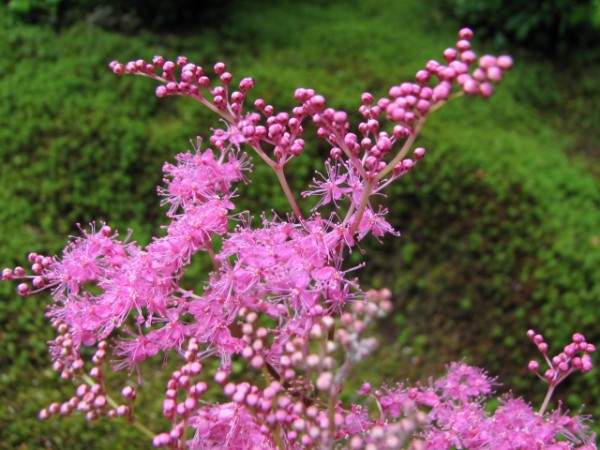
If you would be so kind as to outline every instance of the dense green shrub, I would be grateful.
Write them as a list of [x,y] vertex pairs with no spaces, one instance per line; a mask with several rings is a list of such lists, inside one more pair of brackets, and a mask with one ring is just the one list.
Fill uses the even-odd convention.
[[441,0],[442,4],[463,23],[476,28],[477,32],[494,39],[500,44],[515,43],[524,48],[553,56],[572,59],[583,56],[598,56],[598,51],[594,44],[600,37],[600,3],[596,0],[575,0],[535,1],[530,2],[491,0]]
[[210,25],[214,26],[223,20],[228,7],[233,7],[233,1],[213,0],[205,0],[201,2],[190,0],[176,0],[167,2],[154,0],[135,0],[129,1],[111,0],[100,2],[89,0],[2,0],[6,5],[6,11],[18,20],[35,24],[50,24],[60,28],[84,21],[88,23],[107,28],[128,32],[137,31],[141,29],[158,31],[187,29],[194,27]]

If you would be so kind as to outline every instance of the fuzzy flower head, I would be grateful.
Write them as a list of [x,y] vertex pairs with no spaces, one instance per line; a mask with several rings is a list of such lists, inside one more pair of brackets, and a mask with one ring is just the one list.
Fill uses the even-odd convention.
[[465,404],[474,398],[491,394],[495,383],[495,379],[490,378],[484,370],[463,363],[453,362],[448,366],[446,376],[435,381],[435,388],[440,392],[442,397],[451,399]]

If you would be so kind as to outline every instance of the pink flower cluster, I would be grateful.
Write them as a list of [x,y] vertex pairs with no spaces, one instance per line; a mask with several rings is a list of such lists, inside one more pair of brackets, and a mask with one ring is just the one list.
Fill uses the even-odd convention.
[[[412,448],[442,449],[459,448],[538,449],[563,449],[568,448],[595,449],[594,436],[589,437],[589,428],[582,417],[572,417],[558,410],[546,414],[534,412],[524,400],[507,395],[497,399],[501,404],[492,414],[486,409],[485,400],[491,396],[496,381],[488,377],[484,371],[461,363],[453,363],[448,367],[446,376],[433,381],[428,385],[415,388],[406,388],[399,384],[395,389],[385,388],[374,392],[384,414],[394,419],[402,417],[421,428],[411,443]],[[390,435],[386,427],[381,428],[387,440]],[[398,436],[397,430],[392,430],[391,435]],[[355,448],[366,448],[359,444]]]
[[[370,324],[391,310],[391,293],[387,290],[364,292],[345,263],[347,255],[367,236],[399,235],[386,220],[387,209],[380,205],[384,188],[413,169],[425,155],[425,149],[414,145],[427,116],[451,98],[467,94],[487,98],[513,63],[508,56],[477,58],[470,45],[472,30],[462,29],[455,47],[443,52],[444,63],[430,61],[415,75],[416,82],[399,83],[377,102],[371,93],[361,94],[360,121],[353,129],[346,112],[328,107],[324,98],[311,89],[298,88],[294,95],[299,104],[290,112],[277,112],[261,98],[247,105],[254,80],[246,77],[236,84],[223,62],[213,65],[214,77],[182,56],[173,63],[157,55],[150,64],[142,60],[109,64],[114,74],[139,74],[158,81],[157,96],[178,95],[191,97],[219,115],[222,124],[209,137],[210,148],[201,149],[202,142],[163,166],[164,186],[158,189],[169,221],[164,234],[143,248],[128,238],[122,240],[107,224],[93,225],[69,243],[59,258],[30,253],[31,274],[21,267],[2,270],[2,280],[19,279],[18,292],[25,297],[48,288],[55,299],[48,314],[59,336],[49,344],[54,368],[63,378],[79,382],[76,395],[63,404],[54,403],[39,415],[43,418],[79,410],[89,418],[125,416],[150,436],[155,447],[202,449],[333,448],[373,449],[420,448],[591,448],[593,438],[579,419],[559,413],[536,413],[522,400],[509,398],[489,417],[483,406],[495,383],[481,371],[462,364],[451,364],[447,375],[425,387],[375,389],[366,382],[358,393],[366,399],[362,405],[343,402],[344,383],[355,364],[375,351],[376,340],[364,335]],[[163,415],[171,424],[171,430],[154,434],[134,421],[135,390],[129,384],[122,389],[123,405],[113,400],[104,381],[104,368],[110,351],[112,369],[138,370],[145,360],[160,353],[175,352],[184,362],[166,384]],[[244,149],[251,150],[275,172],[292,211],[284,217],[262,213],[258,224],[249,212],[235,212],[235,183],[246,182],[253,165]],[[302,213],[288,184],[284,166],[304,151],[304,123],[314,124],[317,136],[330,145],[329,158],[301,196],[315,198],[313,210]],[[589,371],[593,347],[577,334],[573,344],[551,362],[550,385],[576,370]],[[179,283],[194,254],[206,251],[214,265],[201,293],[183,289]],[[229,401],[215,404],[208,395],[212,383]],[[247,377],[240,379],[232,373],[232,361],[245,363]],[[96,347],[88,372],[81,347]],[[216,356],[221,365],[215,373],[205,360]]]

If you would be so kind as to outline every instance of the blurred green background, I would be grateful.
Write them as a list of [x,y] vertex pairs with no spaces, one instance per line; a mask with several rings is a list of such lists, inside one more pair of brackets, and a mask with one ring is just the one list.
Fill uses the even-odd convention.
[[[430,118],[419,144],[428,148],[427,158],[413,172],[388,191],[391,223],[402,232],[402,238],[363,243],[370,262],[361,275],[363,287],[391,287],[396,310],[378,326],[382,354],[360,367],[355,378],[391,383],[403,379],[424,380],[441,372],[445,364],[462,358],[499,376],[505,387],[539,405],[546,388],[525,370],[529,359],[538,356],[524,334],[531,326],[543,332],[555,352],[568,342],[573,331],[583,332],[594,344],[600,344],[600,109],[600,6],[597,0],[543,2],[440,0],[433,2],[377,0],[324,1],[137,1],[1,0],[0,13],[0,266],[25,265],[28,251],[54,255],[77,230],[75,224],[102,219],[123,232],[132,227],[136,241],[146,243],[165,221],[156,193],[163,162],[189,147],[188,139],[207,133],[217,120],[188,98],[155,99],[153,83],[136,77],[116,77],[106,68],[110,60],[150,59],[156,53],[172,59],[182,54],[205,66],[224,60],[236,77],[254,76],[257,86],[253,95],[263,97],[280,109],[292,108],[295,87],[312,87],[327,97],[332,106],[356,113],[361,91],[383,95],[389,86],[412,78],[417,69],[455,43],[457,30],[466,24],[475,30],[474,46],[478,52],[511,53],[516,65],[490,101],[463,98],[449,104]],[[0,292],[0,448],[128,448],[149,448],[149,442],[121,422],[87,424],[81,416],[39,422],[36,413],[50,402],[68,399],[74,389],[51,372],[44,342],[53,336],[44,318],[46,297],[18,298],[13,284],[1,283]],[[600,380],[597,370],[585,376],[573,376],[557,393],[567,409],[600,415]],[[255,183],[240,189],[241,207],[256,209],[285,208],[271,173],[257,165]],[[139,398],[142,417],[150,427],[161,431],[159,391],[165,386],[157,371],[150,371]],[[308,151],[287,171],[297,193],[301,191],[315,168],[321,168],[327,149],[311,138]]]

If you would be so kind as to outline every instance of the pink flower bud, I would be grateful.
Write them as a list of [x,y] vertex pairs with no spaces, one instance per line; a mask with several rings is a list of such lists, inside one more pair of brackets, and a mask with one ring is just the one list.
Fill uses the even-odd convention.
[[372,387],[370,383],[366,382],[364,382],[358,392],[362,395],[368,395],[371,393],[372,389]]
[[324,372],[318,376],[316,383],[316,386],[320,391],[327,392],[331,386],[333,379],[333,375],[329,372]]
[[264,364],[264,360],[262,356],[261,355],[257,355],[253,357],[250,363],[253,368],[256,369],[260,369]]
[[502,70],[497,66],[492,66],[486,70],[486,75],[489,80],[495,83],[499,83],[502,79],[503,75]]
[[107,402],[106,397],[102,395],[98,395],[94,400],[93,403],[96,408],[103,408],[106,406]]
[[136,392],[134,388],[130,386],[126,386],[122,389],[121,394],[123,398],[132,400],[136,398]]
[[32,281],[33,286],[37,289],[42,288],[44,285],[44,278],[42,277],[34,277]]
[[480,85],[480,92],[481,96],[485,98],[489,98],[493,93],[494,89],[490,83],[485,82]]
[[437,101],[441,101],[445,100],[449,97],[450,91],[450,90],[447,86],[443,84],[439,84],[433,88],[433,94],[435,98]]
[[429,101],[423,99],[419,99],[416,105],[417,110],[418,110],[421,112],[426,112],[430,109],[430,105]]
[[423,159],[426,153],[426,152],[425,148],[421,147],[417,147],[413,152],[413,155],[416,160],[420,160]]
[[464,83],[462,87],[464,92],[469,95],[477,95],[479,92],[479,86],[478,82],[471,78],[464,82]]
[[495,65],[496,65],[496,58],[493,56],[489,55],[485,55],[479,58],[479,66],[484,69],[487,69]]
[[222,62],[219,62],[214,65],[214,72],[218,75],[220,75],[224,73],[226,69],[226,65]]
[[153,438],[152,443],[153,447],[161,447],[168,446],[171,442],[171,437],[166,433],[161,433]]
[[346,122],[347,120],[347,113],[343,111],[336,111],[333,117],[333,121],[336,123],[340,124]]
[[496,62],[498,66],[499,67],[503,70],[508,70],[512,67],[513,63],[513,61],[511,57],[506,55],[503,55],[498,57]]
[[51,414],[58,414],[60,410],[60,404],[56,402],[53,402],[53,403],[49,405],[48,410]]
[[302,434],[301,442],[303,445],[307,447],[312,445],[313,444],[313,440],[311,439],[309,435],[305,434],[303,436]]
[[24,283],[20,283],[17,287],[17,288],[19,295],[24,296],[28,295],[30,292],[30,288],[28,284]]
[[241,354],[244,359],[250,359],[254,355],[254,351],[251,346],[250,348],[249,346],[243,349]]
[[470,40],[473,36],[473,31],[469,28],[463,28],[459,31],[458,35],[460,39]]
[[247,77],[247,78],[242,79],[239,84],[239,88],[241,92],[245,94],[251,89],[254,87],[255,83],[254,79],[252,78]]
[[469,50],[468,50],[461,53],[461,60],[465,63],[470,65],[471,64],[476,61],[476,55],[473,51]]
[[164,72],[170,73],[174,71],[176,67],[175,63],[171,61],[166,61],[163,66],[162,68]]
[[226,396],[230,397],[234,394],[236,390],[236,386],[235,384],[230,382],[231,383],[228,383],[224,386],[223,391]]
[[585,351],[589,353],[592,353],[596,351],[596,349],[595,345],[591,344],[588,343]]
[[232,79],[232,74],[228,72],[225,72],[220,75],[220,80],[226,85],[230,84],[230,83]]
[[361,95],[361,103],[365,105],[369,105],[373,103],[374,99],[373,95],[367,92],[366,92]]
[[448,62],[450,62],[456,59],[457,55],[457,53],[456,49],[452,48],[447,48],[443,53],[443,55],[444,59]]
[[220,370],[215,373],[215,381],[219,384],[223,384],[227,379],[227,372],[223,371],[224,370]]
[[197,404],[197,400],[193,397],[187,397],[184,401],[184,405],[186,410],[189,412],[191,412],[196,408]]
[[202,370],[202,364],[198,361],[194,361],[190,363],[190,373],[194,375],[195,375],[199,374]]
[[72,367],[73,371],[78,371],[84,368],[84,362],[82,359],[78,359],[72,363]]
[[341,149],[337,147],[333,147],[330,151],[330,157],[333,159],[337,159],[341,157],[343,153]]
[[73,408],[73,406],[69,403],[64,403],[60,405],[59,414],[64,416],[69,414],[72,412]]
[[13,277],[13,271],[9,268],[5,268],[2,272],[2,280],[11,280]]
[[378,139],[377,143],[376,145],[378,149],[385,153],[389,151],[392,147],[392,145],[393,145],[391,140],[385,137]]
[[162,69],[165,63],[165,61],[163,57],[159,55],[153,57],[152,62],[155,66],[160,68]]
[[323,96],[319,95],[314,95],[316,96],[312,97],[310,102],[312,106],[316,107],[319,111],[320,110],[324,107],[325,103],[325,99]]
[[419,83],[424,84],[428,83],[430,79],[431,75],[429,71],[423,70],[419,70],[416,74],[415,78]]
[[457,51],[464,52],[470,50],[470,48],[471,46],[469,41],[465,39],[462,39],[458,41],[457,40],[456,47],[459,50]]

